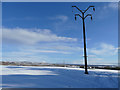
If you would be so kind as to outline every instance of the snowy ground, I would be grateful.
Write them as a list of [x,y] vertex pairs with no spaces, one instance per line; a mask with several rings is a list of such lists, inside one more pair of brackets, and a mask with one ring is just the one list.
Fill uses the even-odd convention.
[[99,70],[101,69],[93,70],[89,70],[89,75],[85,75],[84,73],[84,69],[76,68],[58,67],[42,67],[24,66],[2,66],[2,85],[0,85],[4,88],[118,88],[118,71],[114,70]]

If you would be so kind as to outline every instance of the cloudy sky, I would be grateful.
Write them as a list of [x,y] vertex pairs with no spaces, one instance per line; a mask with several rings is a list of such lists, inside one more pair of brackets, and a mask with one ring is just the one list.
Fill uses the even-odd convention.
[[[3,60],[6,61],[27,61],[38,62],[59,63],[67,63],[80,64],[84,64],[83,51],[83,42],[82,21],[80,17],[77,17],[77,21],[74,20],[74,15],[76,13],[81,13],[75,9],[72,9],[71,5],[75,5],[77,6],[82,10],[86,9],[89,5],[94,5],[97,11],[93,12],[92,8],[87,11],[86,14],[92,14],[93,16],[93,20],[91,21],[90,17],[87,17],[85,21],[86,25],[87,44],[88,64],[117,64],[118,56],[117,57],[118,43],[118,8],[117,3],[64,3],[52,3],[54,2],[49,3],[45,3],[41,2],[37,3],[14,3],[10,2],[12,3],[3,3],[2,6],[2,23],[3,27],[2,31],[3,31],[2,37],[3,43],[2,42]],[[71,11],[73,10],[74,12]]]

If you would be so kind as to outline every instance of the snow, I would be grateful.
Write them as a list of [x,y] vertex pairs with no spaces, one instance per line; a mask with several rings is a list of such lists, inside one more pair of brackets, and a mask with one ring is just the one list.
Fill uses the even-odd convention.
[[78,68],[59,67],[44,67],[26,66],[2,66],[2,74],[0,74],[2,77],[2,82],[1,87],[6,88],[118,88],[118,71],[116,70],[112,70],[94,69],[89,69],[89,73],[88,75],[84,74],[84,69]]

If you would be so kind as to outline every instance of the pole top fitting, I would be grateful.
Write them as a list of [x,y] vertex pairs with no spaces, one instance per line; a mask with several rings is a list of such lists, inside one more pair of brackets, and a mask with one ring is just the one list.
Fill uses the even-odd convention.
[[71,7],[75,7],[77,6],[73,6]]
[[91,6],[89,7],[93,7],[95,6]]

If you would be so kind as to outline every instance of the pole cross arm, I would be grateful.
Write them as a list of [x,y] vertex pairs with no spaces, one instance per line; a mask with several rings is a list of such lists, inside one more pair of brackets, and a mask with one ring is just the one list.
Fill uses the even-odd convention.
[[88,16],[91,16],[91,21],[92,19],[92,15],[91,14],[87,14],[84,19]]
[[77,14],[75,14],[75,18],[77,16],[81,16],[79,17],[83,18],[81,15]]
[[76,6],[71,6],[76,8],[82,13],[83,13],[82,10],[81,10]]
[[95,11],[95,10],[94,6],[89,6],[84,12],[84,13],[91,7],[93,7],[93,11]]

